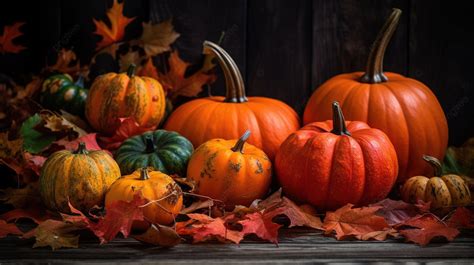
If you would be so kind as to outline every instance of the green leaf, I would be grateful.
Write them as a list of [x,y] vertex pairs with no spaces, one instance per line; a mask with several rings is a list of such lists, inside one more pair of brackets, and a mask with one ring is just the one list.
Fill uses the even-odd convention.
[[27,151],[33,154],[37,154],[52,143],[56,138],[55,136],[42,133],[34,129],[42,120],[39,114],[35,114],[23,122],[22,127],[21,125],[20,133],[23,139],[23,148]]

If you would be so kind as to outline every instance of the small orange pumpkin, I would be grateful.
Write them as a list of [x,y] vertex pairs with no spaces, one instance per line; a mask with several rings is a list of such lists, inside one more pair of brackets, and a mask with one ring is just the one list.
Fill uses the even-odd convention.
[[[157,202],[151,203],[144,208],[144,215],[147,220],[152,223],[162,224],[166,225],[171,223],[182,208],[183,202],[182,190],[174,180],[169,176],[159,171],[151,171],[147,168],[142,168],[129,175],[124,176],[113,183],[106,195],[105,200],[105,207],[110,207],[111,203],[119,200],[126,201],[132,201],[135,193],[140,191],[145,199]],[[142,226],[134,223],[134,227],[142,228]]]
[[134,72],[136,67],[132,63],[126,73],[107,73],[96,78],[90,89],[86,104],[86,117],[92,127],[99,132],[106,134],[112,134],[116,129],[118,125],[118,118],[131,117],[142,127],[152,129],[160,123],[165,114],[165,93],[160,83],[152,78],[135,76]]
[[258,148],[246,142],[250,135],[250,131],[246,131],[244,135],[238,140],[213,139],[204,143],[196,149],[189,161],[187,172],[187,178],[196,183],[195,192],[201,195],[208,196],[214,199],[221,200],[229,207],[236,205],[249,205],[256,199],[262,198],[268,191],[271,180],[272,169],[270,160],[264,152]]
[[458,206],[467,206],[471,201],[471,195],[468,186],[460,176],[452,174],[442,175],[441,164],[439,160],[434,157],[424,155],[423,160],[429,163],[434,169],[434,177],[429,178],[425,176],[414,176],[407,180],[404,184],[401,191],[401,196],[404,201],[410,203],[415,203],[419,200],[427,202],[431,202],[431,210],[447,209]]

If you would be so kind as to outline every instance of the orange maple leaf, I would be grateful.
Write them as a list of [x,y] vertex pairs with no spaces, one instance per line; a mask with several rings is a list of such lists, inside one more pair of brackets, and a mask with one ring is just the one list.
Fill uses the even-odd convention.
[[125,27],[136,18],[129,18],[124,16],[123,13],[124,2],[120,3],[116,0],[114,0],[113,6],[107,11],[107,15],[109,19],[110,23],[110,27],[104,22],[93,19],[93,21],[96,26],[96,30],[94,33],[101,36],[102,39],[97,45],[96,51],[97,50],[110,45],[120,40],[124,37],[125,33]]
[[76,73],[80,71],[80,65],[78,61],[75,53],[71,50],[67,50],[63,48],[58,54],[57,59],[55,64],[47,67],[47,70],[53,72],[57,71],[58,72],[72,74]]
[[21,26],[25,24],[25,22],[17,22],[13,24],[14,25],[4,27],[3,33],[0,37],[0,52],[3,53],[17,53],[25,49],[26,49],[26,47],[19,45],[13,43],[12,41],[23,34],[19,29]]
[[153,61],[151,57],[149,57],[144,65],[137,71],[137,75],[142,76],[146,76],[151,77],[158,80],[159,79],[158,72],[157,68],[154,66]]
[[180,59],[178,51],[175,51],[170,54],[169,61],[169,71],[165,74],[158,72],[158,79],[172,98],[180,95],[188,97],[192,97],[196,96],[202,90],[202,86],[209,83],[213,82],[215,79],[215,75],[205,73],[202,69],[198,71],[189,77],[185,77],[185,73],[187,68],[190,64]]

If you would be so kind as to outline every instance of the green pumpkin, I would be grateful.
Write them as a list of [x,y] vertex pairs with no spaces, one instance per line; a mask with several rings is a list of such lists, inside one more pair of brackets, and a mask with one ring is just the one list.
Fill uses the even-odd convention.
[[151,167],[166,174],[177,174],[183,177],[186,175],[186,170],[188,161],[193,151],[193,146],[191,142],[184,137],[177,133],[164,130],[158,130],[151,132],[147,132],[141,135],[131,137],[124,141],[116,152],[116,160],[119,165],[122,175],[127,175],[132,173],[139,168],[147,167]]
[[41,104],[45,107],[54,110],[62,109],[72,114],[79,115],[84,115],[85,104],[87,96],[88,90],[83,87],[83,78],[81,75],[75,83],[69,74],[57,74],[48,78],[43,82],[40,100]]

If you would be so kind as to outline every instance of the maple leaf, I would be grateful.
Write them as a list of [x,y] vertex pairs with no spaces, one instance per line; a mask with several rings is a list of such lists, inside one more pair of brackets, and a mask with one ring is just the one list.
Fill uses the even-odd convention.
[[59,132],[68,135],[72,133],[77,134],[74,136],[79,137],[83,136],[87,134],[83,129],[73,123],[62,116],[49,111],[43,111],[39,113],[44,123],[43,127],[48,129],[52,132],[55,133]]
[[305,212],[299,207],[286,197],[283,197],[281,202],[275,207],[270,207],[264,211],[264,215],[269,215],[270,219],[278,215],[285,215],[290,221],[289,227],[300,226],[304,226],[316,229],[322,229],[322,223],[319,217],[309,214]]
[[186,214],[191,220],[184,222],[178,222],[176,225],[176,230],[179,235],[188,235],[192,236],[194,244],[195,243],[207,241],[211,239],[216,239],[222,242],[229,241],[237,244],[243,239],[244,235],[242,232],[228,229],[225,224],[225,220],[222,218],[213,218],[207,215],[193,213],[195,214]]
[[16,208],[25,208],[33,206],[41,205],[41,202],[39,194],[39,189],[38,182],[33,182],[28,184],[22,188],[9,188],[1,190],[0,201],[3,201],[3,203],[12,205]]
[[96,30],[94,33],[102,37],[102,40],[97,44],[96,51],[102,48],[110,45],[120,40],[124,37],[125,33],[125,27],[136,18],[128,18],[123,15],[124,2],[120,3],[116,0],[114,0],[112,7],[108,9],[106,14],[109,19],[110,27],[104,22],[93,19],[93,21],[96,26]]
[[158,72],[157,68],[154,66],[152,58],[151,57],[147,59],[145,64],[137,70],[137,75],[142,76],[147,76],[153,78],[157,80],[159,79]]
[[171,19],[169,19],[158,24],[146,23],[142,24],[143,28],[143,32],[140,40],[143,47],[147,56],[154,56],[170,50],[170,45],[181,35],[174,31],[173,25]]
[[138,51],[129,51],[125,54],[120,56],[119,61],[120,72],[126,72],[129,67],[131,64],[138,65],[140,64],[140,56]]
[[15,224],[9,223],[8,224],[5,220],[1,220],[0,218],[0,238],[3,238],[10,234],[13,235],[22,235],[23,233],[22,231],[18,229],[18,228]]
[[454,239],[460,232],[455,228],[450,227],[439,220],[435,216],[431,214],[426,214],[424,215],[415,217],[403,223],[404,226],[414,227],[416,229],[404,229],[399,231],[400,235],[404,236],[407,240],[418,244],[422,246],[426,246],[433,239],[437,237],[443,237],[450,241],[454,240]]
[[42,167],[47,158],[43,156],[37,155],[33,155],[27,152],[25,152],[24,155],[24,157],[27,162],[29,167],[39,176],[40,174],[41,167]]
[[132,228],[133,221],[144,221],[143,208],[139,206],[146,205],[147,201],[138,191],[134,196],[133,200],[129,202],[123,201],[117,201],[110,204],[106,209],[106,215],[102,218],[99,221],[96,225],[92,227],[92,230],[96,236],[100,239],[102,245],[103,244],[113,239],[120,232],[124,237],[128,237]]
[[102,136],[98,137],[99,144],[105,149],[110,150],[114,150],[118,148],[122,142],[130,137],[141,134],[148,131],[154,130],[154,128],[144,128],[139,125],[133,118],[127,117],[129,118],[120,118],[118,122],[120,124],[114,135],[110,136]]
[[209,211],[211,207],[214,206],[214,201],[210,199],[206,200],[199,200],[194,202],[190,205],[188,207],[184,208],[180,211],[180,214],[185,214],[192,213],[200,209],[209,209]]
[[415,206],[402,201],[397,201],[389,199],[385,199],[377,203],[376,203],[369,206],[376,206],[381,207],[377,212],[377,214],[384,217],[387,222],[390,226],[396,225],[404,222],[418,215],[418,208]]
[[26,47],[19,45],[13,43],[13,40],[23,34],[19,29],[19,28],[26,23],[23,22],[17,22],[10,26],[7,25],[5,26],[4,27],[3,33],[4,34],[0,35],[0,51],[2,54],[7,53],[18,53],[23,50],[27,48]]
[[152,224],[147,230],[147,231],[142,234],[138,235],[132,235],[133,238],[141,242],[149,244],[156,245],[164,247],[172,247],[180,243],[182,239],[173,228],[166,226],[160,225],[156,225]]
[[449,227],[455,228],[474,229],[474,212],[464,207],[458,207],[454,212],[449,218],[446,222]]
[[9,158],[16,157],[22,152],[23,148],[23,143],[22,139],[10,140],[9,139],[9,133],[7,132],[5,133],[0,133],[0,159],[5,159]]
[[87,150],[102,150],[100,146],[98,145],[97,140],[97,133],[91,133],[80,137],[72,141],[67,141],[66,139],[62,139],[54,142],[54,144],[64,147],[64,149],[72,151],[78,150],[77,149],[80,142],[84,142]]
[[56,217],[50,213],[51,212],[45,210],[44,208],[38,207],[33,207],[35,208],[23,209],[15,209],[5,213],[0,216],[0,218],[8,222],[14,221],[15,222],[20,219],[27,219],[31,220],[37,224],[39,224],[49,219],[53,219]]
[[62,221],[48,219],[40,224],[34,229],[24,234],[23,238],[28,238],[35,237],[36,241],[32,248],[50,246],[54,250],[61,248],[78,248],[79,236],[72,233],[73,232],[79,230],[79,228],[71,224],[66,223]]
[[58,52],[56,62],[54,65],[47,66],[46,70],[50,72],[58,72],[62,73],[75,74],[81,70],[80,64],[74,51],[63,48]]
[[370,232],[361,236],[360,240],[369,240],[374,239],[372,240],[382,241],[386,240],[388,236],[395,237],[396,237],[399,235],[397,231],[393,228],[388,228],[380,231],[376,231]]
[[247,234],[254,234],[260,238],[271,242],[277,244],[278,242],[278,231],[281,225],[272,222],[272,216],[267,214],[267,215],[263,214],[259,212],[249,214],[245,215],[246,220],[240,221],[238,222],[243,226],[242,233]]
[[169,94],[171,98],[175,98],[178,96],[195,97],[202,90],[202,86],[209,83],[213,82],[215,79],[215,75],[205,73],[201,69],[189,77],[185,77],[185,73],[187,68],[190,64],[181,60],[177,51],[175,51],[170,54],[168,61],[170,70],[165,74],[158,72],[158,79],[165,89]]
[[353,204],[348,204],[333,212],[327,212],[322,227],[325,231],[325,234],[329,234],[335,231],[337,240],[342,240],[353,236],[358,239],[362,239],[366,235],[375,231],[383,231],[389,228],[389,226],[384,218],[375,214],[382,207],[376,206],[358,208],[352,208]]

